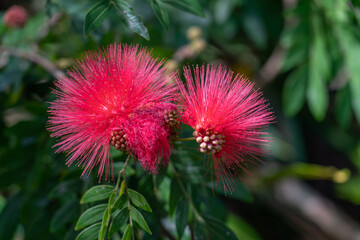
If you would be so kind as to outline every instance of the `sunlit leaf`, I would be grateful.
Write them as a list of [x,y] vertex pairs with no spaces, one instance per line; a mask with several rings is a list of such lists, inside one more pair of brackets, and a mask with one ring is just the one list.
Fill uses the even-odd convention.
[[122,238],[122,240],[131,240],[132,238],[132,229],[130,225],[127,225],[127,227]]
[[101,228],[100,228],[99,232],[98,237],[99,240],[103,240],[105,238],[106,230],[107,232],[108,222],[111,215],[109,208],[107,208],[104,213],[103,215]]
[[129,3],[126,2],[121,0],[113,0],[115,8],[119,11],[125,19],[129,28],[134,32],[138,34],[148,40],[150,39],[148,31],[143,22],[142,18],[136,14],[134,10]]

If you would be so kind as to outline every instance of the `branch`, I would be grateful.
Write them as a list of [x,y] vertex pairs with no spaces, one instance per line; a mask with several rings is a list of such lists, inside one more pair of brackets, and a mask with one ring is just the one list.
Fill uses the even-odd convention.
[[164,226],[160,223],[161,232],[169,239],[171,240],[175,240],[177,239],[173,236],[171,234]]
[[[360,225],[357,223],[339,209],[330,201],[300,181],[292,178],[287,178],[277,183],[274,187],[274,195],[278,205],[292,210],[299,214],[303,218],[311,222],[317,226],[323,231],[336,239],[343,240],[351,240],[360,239]],[[289,212],[288,210],[284,212]]]
[[1,48],[0,46],[0,52],[3,54],[8,54],[9,56],[13,56],[25,59],[30,61],[40,66],[55,77],[55,78],[59,78],[65,76],[65,75],[61,70],[56,67],[56,65],[44,57],[33,51],[27,51],[14,48]]
[[[260,70],[258,75],[254,79],[258,87],[262,87],[268,84],[274,80],[280,73],[282,63],[287,52],[288,51],[284,48],[279,40],[277,45],[272,53],[268,59],[264,64]],[[284,11],[288,11],[296,7],[298,0],[282,0]],[[280,36],[280,40],[282,38],[281,35],[288,29],[294,25],[294,19],[290,18],[286,18],[284,22],[284,27],[283,32]]]

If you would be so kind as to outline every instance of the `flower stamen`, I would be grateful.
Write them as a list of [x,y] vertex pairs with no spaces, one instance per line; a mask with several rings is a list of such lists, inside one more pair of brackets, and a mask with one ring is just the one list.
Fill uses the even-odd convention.
[[220,152],[224,143],[225,143],[225,136],[213,131],[214,130],[208,129],[202,129],[202,128],[197,131],[193,131],[193,135],[196,139],[196,141],[198,144],[199,142],[200,152],[204,153],[213,154]]

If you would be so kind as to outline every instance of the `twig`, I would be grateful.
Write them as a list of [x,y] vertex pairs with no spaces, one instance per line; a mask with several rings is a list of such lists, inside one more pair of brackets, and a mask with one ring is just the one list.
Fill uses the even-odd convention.
[[301,216],[316,225],[322,230],[336,239],[343,240],[351,240],[360,239],[360,226],[341,211],[331,202],[320,195],[300,181],[299,180],[287,178],[281,181],[274,186],[274,196],[279,205],[293,210]]
[[172,236],[170,232],[168,232],[166,228],[160,223],[160,227],[162,232],[165,236],[171,240],[175,240],[177,239],[173,236]]
[[[259,87],[263,87],[268,84],[272,81],[280,74],[281,66],[282,63],[287,51],[281,44],[281,42],[279,41],[273,52],[265,63],[260,70],[258,76],[255,77],[254,81],[257,85]],[[295,7],[297,6],[298,0],[282,0],[284,11],[286,11]],[[293,19],[285,19],[283,32],[284,32],[293,25]]]
[[30,61],[42,67],[56,78],[60,78],[66,75],[60,70],[50,61],[44,57],[33,51],[29,51],[21,50],[14,48],[6,48],[0,47],[0,52],[3,54],[8,54],[8,55],[17,57],[25,59]]
[[48,34],[51,28],[61,19],[62,15],[61,13],[55,13],[55,14],[51,16],[51,17],[43,27],[41,30],[40,35],[40,39],[45,38]]

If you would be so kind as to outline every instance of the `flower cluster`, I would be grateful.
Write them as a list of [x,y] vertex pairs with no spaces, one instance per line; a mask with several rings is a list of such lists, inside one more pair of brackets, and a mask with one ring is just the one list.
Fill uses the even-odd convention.
[[262,155],[263,147],[270,141],[268,138],[269,133],[263,131],[274,119],[266,101],[262,96],[260,92],[255,91],[252,84],[247,79],[237,76],[233,79],[233,73],[224,67],[208,65],[200,68],[196,67],[194,71],[194,78],[191,69],[185,67],[184,72],[186,83],[186,87],[178,75],[176,78],[181,93],[179,102],[183,109],[182,121],[186,124],[190,125],[194,130],[193,135],[199,145],[199,151],[210,154],[211,166],[211,170],[214,170],[217,178],[223,177],[224,189],[231,187],[231,183],[226,182],[228,176],[234,175],[239,169],[243,169],[244,164],[253,156]]
[[26,9],[21,6],[17,5],[14,5],[8,9],[5,13],[3,18],[4,24],[4,25],[9,27],[12,28],[20,28],[24,26],[28,19],[28,14],[26,10]]
[[184,69],[185,85],[179,75],[175,73],[176,85],[172,84],[162,65],[162,61],[158,62],[144,49],[140,49],[136,46],[112,45],[103,50],[87,53],[83,59],[78,61],[74,69],[70,70],[66,76],[55,81],[57,89],[53,91],[57,97],[50,107],[49,129],[54,137],[58,137],[60,141],[56,144],[59,152],[66,152],[70,154],[67,164],[71,164],[76,161],[84,167],[84,173],[88,173],[99,164],[98,176],[102,177],[104,170],[107,177],[112,170],[111,146],[118,150],[126,152],[134,158],[139,160],[142,166],[151,173],[157,173],[159,163],[168,164],[173,141],[177,139],[177,130],[183,122],[194,128],[193,137],[199,145],[199,151],[208,155],[212,162],[211,167],[216,173],[217,178],[226,177],[243,168],[250,156],[262,155],[262,147],[269,142],[268,133],[262,132],[274,119],[266,101],[250,82],[240,76],[233,77],[232,71],[224,67],[208,65],[200,68],[196,67],[193,72],[189,67]]
[[70,70],[67,77],[63,77],[54,82],[58,90],[53,90],[58,99],[51,103],[50,110],[49,130],[52,132],[52,136],[60,138],[57,151],[71,153],[66,164],[71,164],[76,161],[85,168],[84,173],[89,173],[96,165],[100,165],[98,173],[100,178],[104,171],[108,177],[112,168],[112,160],[109,147],[113,145],[118,150],[125,151],[135,158],[139,160],[144,168],[153,173],[157,173],[157,165],[162,161],[165,165],[169,159],[171,144],[171,138],[176,129],[168,122],[169,112],[177,112],[177,107],[172,103],[175,95],[175,87],[170,84],[162,66],[162,62],[156,62],[145,49],[140,49],[136,46],[112,45],[106,49],[87,53],[83,59],[78,61],[74,69]]

